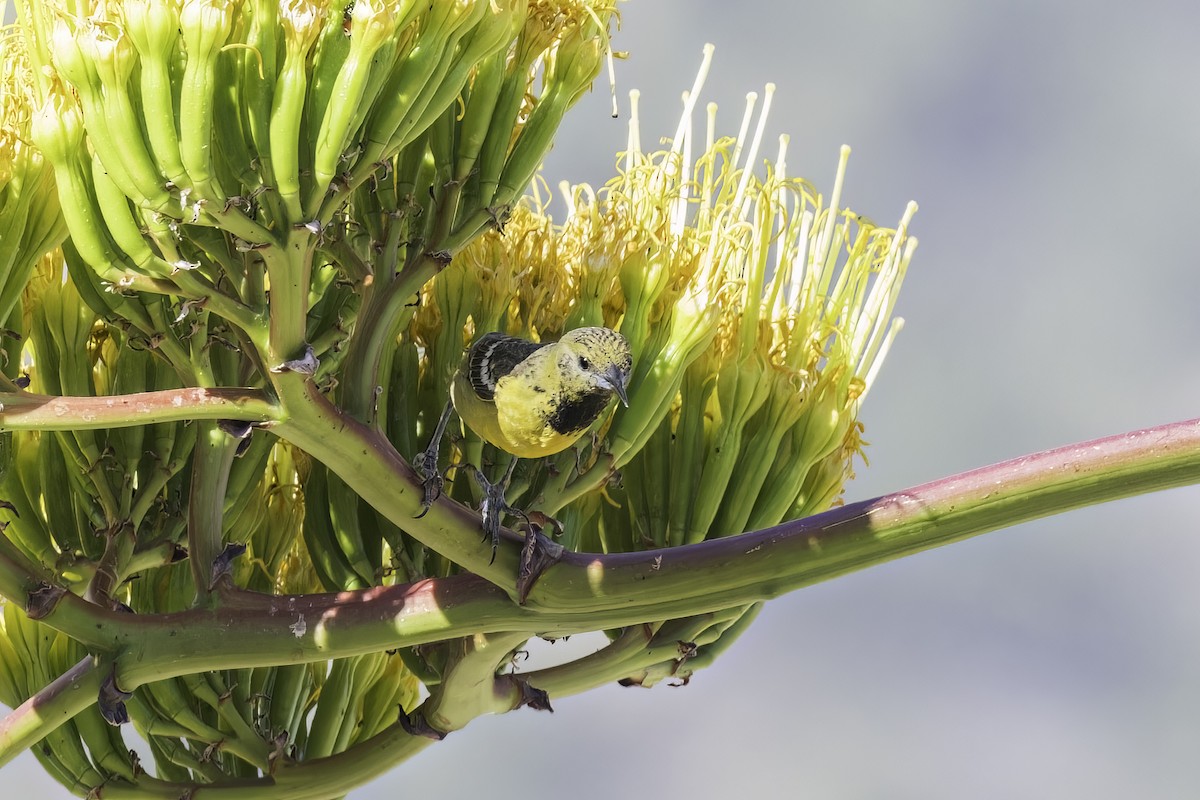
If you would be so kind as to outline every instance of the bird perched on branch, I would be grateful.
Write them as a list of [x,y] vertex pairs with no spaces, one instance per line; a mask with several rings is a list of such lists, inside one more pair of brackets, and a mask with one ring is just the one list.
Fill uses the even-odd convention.
[[587,327],[570,331],[555,343],[537,343],[496,332],[484,334],[472,344],[452,381],[451,397],[428,448],[414,461],[426,484],[422,506],[427,509],[440,492],[442,478],[436,467],[441,438],[452,406],[466,425],[484,440],[513,456],[503,478],[493,485],[476,469],[476,476],[484,490],[483,521],[485,536],[492,536],[493,556],[498,543],[501,513],[514,510],[502,498],[518,458],[536,458],[560,453],[578,440],[606,408],[614,394],[628,407],[626,389],[633,365],[628,340],[618,332],[602,327]]

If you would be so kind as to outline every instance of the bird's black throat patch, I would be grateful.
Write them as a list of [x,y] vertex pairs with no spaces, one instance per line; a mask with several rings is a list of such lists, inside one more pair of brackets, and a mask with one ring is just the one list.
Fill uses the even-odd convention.
[[586,429],[595,421],[608,404],[611,393],[598,388],[596,390],[571,397],[564,397],[555,409],[549,420],[550,427],[556,432],[562,435],[568,435]]

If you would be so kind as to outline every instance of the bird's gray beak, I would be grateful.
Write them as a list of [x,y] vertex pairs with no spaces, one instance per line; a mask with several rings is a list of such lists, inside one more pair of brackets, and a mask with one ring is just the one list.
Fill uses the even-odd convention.
[[624,377],[621,372],[616,366],[612,366],[600,376],[603,381],[613,392],[615,392],[625,407],[629,406],[624,380],[625,381]]

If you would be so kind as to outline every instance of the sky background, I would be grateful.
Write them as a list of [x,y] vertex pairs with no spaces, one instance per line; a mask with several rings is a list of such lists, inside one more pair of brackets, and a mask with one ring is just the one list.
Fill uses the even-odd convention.
[[[921,240],[897,308],[907,322],[863,410],[871,463],[847,489],[847,500],[863,499],[1036,450],[1199,415],[1200,272],[1193,228],[1200,211],[1199,5],[1181,0],[1099,5],[1089,2],[907,0],[731,4],[693,0],[633,0],[614,44],[631,55],[616,65],[623,117],[612,121],[604,82],[569,115],[546,167],[546,179],[604,184],[625,141],[629,89],[640,88],[644,147],[675,131],[682,91],[691,85],[706,41],[717,48],[702,102],[718,102],[723,132],[735,134],[746,92],[777,83],[769,138],[790,133],[789,170],[829,192],[841,143],[853,148],[843,202],[882,224],[894,224],[911,198],[921,205],[911,231]],[[684,688],[625,689],[615,686],[555,702],[555,715],[527,711],[480,720],[350,797],[609,798],[613,797],[974,798],[1191,798],[1200,782],[1200,606],[1198,596],[1200,489],[1181,489],[1066,514],[876,567],[772,601],[736,646]],[[6,784],[53,797],[66,796],[27,755],[4,771]]]

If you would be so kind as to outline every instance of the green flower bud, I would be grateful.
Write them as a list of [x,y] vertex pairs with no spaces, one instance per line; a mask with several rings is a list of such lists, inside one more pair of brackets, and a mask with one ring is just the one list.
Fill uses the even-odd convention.
[[[130,79],[137,61],[137,55],[129,37],[109,35],[104,27],[96,25],[79,32],[77,37],[80,50],[95,72],[101,84],[103,97],[99,104],[109,138],[93,137],[93,144],[107,171],[113,173],[117,164],[136,187],[138,194],[133,196],[144,208],[161,211],[170,203],[162,176],[147,150],[140,116],[135,109],[130,93]],[[115,144],[119,150],[109,149]]]
[[31,135],[35,144],[52,163],[59,164],[77,158],[81,152],[84,134],[83,114],[78,102],[64,87],[54,86],[47,95],[45,100],[32,116]]
[[[388,39],[396,35],[396,22],[406,15],[403,9],[395,9],[384,3],[361,2],[355,4],[351,17],[349,50],[332,89],[332,102],[326,106],[323,120],[315,142],[314,169],[314,193],[322,198],[339,168],[339,164],[345,151],[351,144],[351,134],[364,118],[372,100],[382,85],[382,78],[374,70],[373,59]],[[373,76],[374,87],[368,86]]]
[[179,135],[175,123],[174,91],[170,73],[172,60],[178,55],[180,0],[130,0],[123,5],[125,30],[138,53],[140,61],[140,96],[145,129],[154,158],[163,175],[180,189],[187,190],[190,186],[179,152]]
[[215,183],[215,167],[213,161],[214,93],[216,89],[216,62],[231,33],[234,4],[217,0],[183,0],[179,20],[186,56],[186,63],[180,84],[179,117],[180,156],[191,185],[200,196],[194,200],[203,200],[215,204],[224,204],[226,195]]
[[93,63],[86,57],[73,29],[65,20],[59,19],[54,25],[51,40],[51,45],[54,64],[60,74],[70,82],[81,95],[96,93],[100,90],[99,79]]

